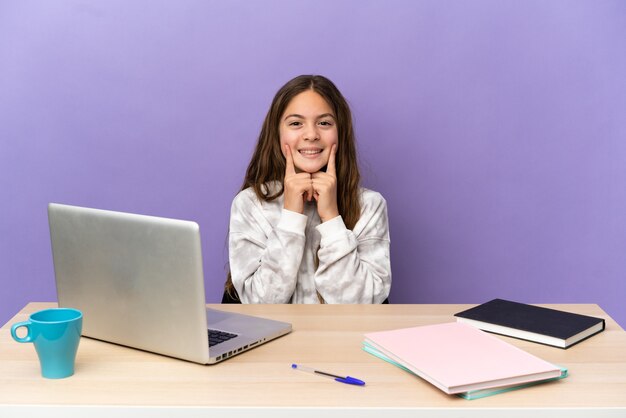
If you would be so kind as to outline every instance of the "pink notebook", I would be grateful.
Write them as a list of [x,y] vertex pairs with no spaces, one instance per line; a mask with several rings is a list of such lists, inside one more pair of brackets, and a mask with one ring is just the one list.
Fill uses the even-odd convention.
[[451,394],[531,382],[561,376],[561,369],[496,337],[471,326],[461,323],[453,322],[441,324],[371,333],[365,335],[365,342],[445,392]]

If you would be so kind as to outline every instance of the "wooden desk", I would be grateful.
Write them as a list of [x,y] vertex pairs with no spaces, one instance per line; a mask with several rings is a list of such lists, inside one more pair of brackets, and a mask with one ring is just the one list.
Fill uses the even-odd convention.
[[[154,416],[210,416],[227,410],[230,416],[305,417],[355,416],[442,417],[456,416],[479,417],[557,416],[578,417],[626,417],[626,332],[596,305],[548,305],[559,309],[606,318],[606,331],[567,350],[560,349],[504,337],[499,337],[546,360],[569,368],[570,376],[563,380],[477,400],[469,401],[443,393],[430,384],[362,351],[363,334],[374,331],[453,321],[452,314],[473,305],[209,305],[220,309],[245,313],[291,322],[294,330],[291,334],[213,366],[203,366],[85,338],[81,340],[77,358],[76,375],[59,381],[41,378],[35,350],[31,345],[13,342],[9,332],[10,324],[27,319],[29,313],[57,305],[49,303],[30,303],[0,330],[0,417],[36,415],[45,412],[45,417]],[[365,387],[350,386],[290,369],[293,362],[360,378],[368,382]]]

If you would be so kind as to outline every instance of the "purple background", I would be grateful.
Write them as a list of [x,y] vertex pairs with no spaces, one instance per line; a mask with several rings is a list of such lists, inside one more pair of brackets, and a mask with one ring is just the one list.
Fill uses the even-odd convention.
[[49,201],[193,220],[202,225],[207,301],[219,301],[227,263],[227,229],[230,203],[241,182],[263,119],[274,93],[286,80],[303,73],[319,73],[332,78],[353,107],[365,186],[379,191],[387,198],[391,225],[393,281],[391,300],[396,303],[481,303],[497,296],[530,303],[597,303],[624,326],[626,319],[626,1],[363,1],[359,0],[267,1],[43,1],[8,0],[0,2],[0,323],[4,323],[28,301],[56,300],[46,208]]

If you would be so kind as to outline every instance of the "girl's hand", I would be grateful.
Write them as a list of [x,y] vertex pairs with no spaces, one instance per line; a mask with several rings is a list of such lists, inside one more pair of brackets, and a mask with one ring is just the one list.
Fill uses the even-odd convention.
[[293,158],[290,146],[286,144],[284,148],[286,160],[286,168],[284,180],[284,208],[291,211],[303,214],[304,210],[304,200],[312,201],[313,196],[313,190],[311,174],[304,172],[300,173],[296,173],[295,167],[293,162]]
[[326,172],[320,171],[312,174],[313,196],[317,202],[317,211],[323,223],[335,217],[339,216],[337,201],[337,184],[335,164],[335,157],[337,148],[337,144],[333,144],[329,158]]

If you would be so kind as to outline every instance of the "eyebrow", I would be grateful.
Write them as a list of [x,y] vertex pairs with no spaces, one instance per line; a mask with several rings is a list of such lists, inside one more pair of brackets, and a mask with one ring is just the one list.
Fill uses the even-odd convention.
[[[336,119],[335,116],[331,113],[325,113],[316,117],[316,119],[321,119],[326,117],[330,117],[334,119]],[[287,115],[284,119],[285,120],[291,117],[297,117],[295,118],[305,119],[305,117],[299,114],[289,114],[291,115]]]

